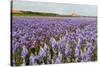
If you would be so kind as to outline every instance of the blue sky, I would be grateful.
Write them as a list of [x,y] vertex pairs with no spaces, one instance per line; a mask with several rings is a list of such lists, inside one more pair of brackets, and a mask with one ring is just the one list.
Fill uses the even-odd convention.
[[56,13],[63,15],[68,15],[66,14],[73,13],[74,12],[84,16],[97,16],[97,6],[93,5],[80,5],[70,4],[56,3],[41,2],[26,1],[13,1],[13,8],[15,9],[28,11],[41,12]]

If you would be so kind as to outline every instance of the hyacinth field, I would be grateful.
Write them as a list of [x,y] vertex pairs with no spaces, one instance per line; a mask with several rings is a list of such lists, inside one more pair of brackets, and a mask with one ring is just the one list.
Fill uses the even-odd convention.
[[13,16],[12,19],[12,34],[11,36],[12,40],[11,51],[12,55],[11,60],[12,58],[11,63],[13,66],[28,65],[36,65],[53,64],[70,63],[82,62],[86,62],[95,61],[97,60],[97,18],[95,17],[50,17],[30,16]]

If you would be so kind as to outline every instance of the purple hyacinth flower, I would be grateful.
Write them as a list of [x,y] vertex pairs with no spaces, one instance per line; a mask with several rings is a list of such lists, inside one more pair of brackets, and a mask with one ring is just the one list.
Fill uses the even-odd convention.
[[40,47],[39,57],[40,56],[41,57],[45,57],[47,54],[47,52],[44,48]]
[[15,50],[16,52],[19,47],[19,43],[17,42],[14,44],[12,44],[12,49],[13,49],[12,51],[14,54]]
[[65,54],[66,56],[70,56],[71,55],[71,51],[73,51],[69,48],[66,48],[65,50]]
[[52,48],[57,48],[57,44],[56,40],[52,37],[51,36],[50,43]]
[[60,50],[63,54],[65,51],[65,42],[62,42],[60,45]]
[[21,54],[22,58],[25,58],[28,53],[28,51],[26,47],[24,46],[22,47],[23,49]]
[[37,59],[36,56],[34,56],[31,52],[31,55],[29,59],[30,61],[30,65],[36,65],[37,63],[35,60]]
[[55,64],[60,64],[61,62],[60,58],[58,56],[55,61]]
[[77,45],[75,51],[75,55],[76,57],[80,57],[81,51],[80,52],[81,48],[80,45]]

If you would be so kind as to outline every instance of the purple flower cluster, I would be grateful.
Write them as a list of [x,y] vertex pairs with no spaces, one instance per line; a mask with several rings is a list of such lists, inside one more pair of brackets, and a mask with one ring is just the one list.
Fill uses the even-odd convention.
[[53,64],[77,62],[95,61],[97,60],[97,26],[97,22],[96,18],[92,18],[84,17],[83,18],[79,17],[43,17],[20,17],[14,16],[12,22],[12,58],[14,59],[10,60],[13,62],[13,65],[23,65],[21,64],[28,65],[32,65],[49,64]]

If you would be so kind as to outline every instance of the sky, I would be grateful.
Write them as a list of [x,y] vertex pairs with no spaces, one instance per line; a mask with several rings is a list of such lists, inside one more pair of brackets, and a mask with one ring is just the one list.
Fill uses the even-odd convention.
[[41,12],[56,13],[62,15],[66,15],[72,13],[76,13],[83,16],[97,16],[97,6],[93,5],[80,5],[72,4],[68,4],[64,3],[66,4],[62,3],[57,3],[43,2],[28,1],[13,1],[13,6],[12,4],[13,8],[14,9],[19,10],[30,11],[37,12]]

